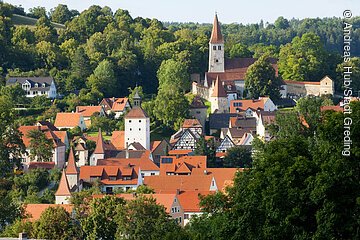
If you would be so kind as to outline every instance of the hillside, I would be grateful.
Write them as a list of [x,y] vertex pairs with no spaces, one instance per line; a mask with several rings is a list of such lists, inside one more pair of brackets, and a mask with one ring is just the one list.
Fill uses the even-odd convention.
[[[13,24],[17,26],[22,25],[29,26],[31,29],[31,27],[35,27],[37,20],[36,18],[33,18],[16,14],[13,14],[12,18],[11,19]],[[65,25],[57,23],[51,22],[55,29],[59,30],[60,29],[65,29]]]

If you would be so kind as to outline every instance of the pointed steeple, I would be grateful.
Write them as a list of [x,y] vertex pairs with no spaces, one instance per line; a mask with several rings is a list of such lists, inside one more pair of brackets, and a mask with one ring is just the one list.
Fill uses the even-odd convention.
[[66,172],[67,176],[69,174],[78,174],[79,172],[79,171],[76,165],[75,158],[73,151],[73,149],[74,148],[70,147],[70,151],[68,159],[68,163],[66,168]]
[[55,196],[71,196],[71,195],[68,182],[65,171],[65,168],[62,173],[61,179],[59,185],[57,192],[56,191]]
[[210,40],[210,43],[214,44],[224,43],[223,37],[221,33],[221,30],[217,15],[216,13],[215,16],[213,25],[212,32]]
[[219,76],[216,77],[218,78],[216,78],[213,92],[211,96],[214,97],[227,97],[227,95],[225,91],[223,86],[220,83]]
[[99,127],[98,137],[96,143],[96,147],[94,151],[94,154],[105,154],[105,149],[104,145],[105,145],[102,134],[101,130]]
[[135,107],[141,107],[141,100],[142,100],[139,94],[137,88],[133,98],[134,106]]

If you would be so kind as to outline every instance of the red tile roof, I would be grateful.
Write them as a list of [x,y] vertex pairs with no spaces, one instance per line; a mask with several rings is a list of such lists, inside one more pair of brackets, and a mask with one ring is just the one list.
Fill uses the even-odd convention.
[[140,168],[143,171],[158,171],[160,170],[158,166],[149,158],[150,156],[150,151],[147,150],[140,158],[112,158],[102,159],[98,160],[98,166],[129,166],[129,165],[135,168],[136,170]]
[[20,125],[19,130],[22,134],[22,140],[26,148],[30,146],[30,144],[31,138],[30,138],[27,136],[30,131],[35,130],[39,130],[45,134],[46,138],[50,139],[53,141],[53,145],[56,146],[63,146],[64,144],[60,138],[52,131],[46,126],[21,126]]
[[76,165],[75,158],[73,151],[73,149],[74,148],[70,147],[70,151],[68,159],[68,163],[66,169],[66,174],[78,174],[79,172],[79,171]]
[[332,110],[338,112],[342,112],[344,111],[343,107],[337,106],[321,106],[320,110],[323,112],[323,111]]
[[[257,109],[263,110],[265,105],[265,102],[270,98],[266,97],[262,97],[259,99],[252,99],[234,100],[230,101],[230,113],[235,113],[239,112],[236,110],[238,109],[241,111],[245,111],[250,108],[254,110],[259,110]],[[240,106],[234,106],[234,104],[240,104]]]
[[205,169],[207,166],[207,157],[205,156],[184,156],[177,158],[174,156],[164,156],[160,158],[162,159],[167,158],[171,158],[172,159],[172,163],[163,163],[161,159],[160,162],[160,175],[165,175],[168,173],[191,173],[193,168],[198,168]]
[[24,207],[25,211],[25,215],[26,215],[28,220],[32,222],[33,222],[39,219],[41,215],[47,208],[52,207],[61,207],[65,209],[69,214],[71,214],[73,210],[73,205],[69,204],[25,204]]
[[221,33],[221,30],[220,25],[218,21],[217,14],[215,14],[214,21],[213,25],[212,32],[210,40],[210,43],[216,44],[220,43],[224,43],[224,41],[223,37]]
[[[109,165],[104,166],[82,166],[80,169],[80,179],[90,182],[92,177],[99,177],[102,184],[109,185],[136,185],[138,180],[138,169],[132,166]],[[110,175],[112,177],[116,176],[116,180],[109,180]],[[126,177],[130,176],[132,179],[124,179],[125,175]]]
[[206,196],[210,194],[212,194],[215,192],[207,191],[183,191],[177,196],[182,207],[185,213],[186,212],[201,212],[200,203],[200,198],[199,200],[200,195]]
[[81,114],[84,117],[91,117],[93,114],[97,112],[100,113],[102,109],[102,106],[77,106],[76,108],[76,112]]
[[184,191],[210,191],[210,189],[213,177],[210,175],[195,175],[175,175],[153,176],[145,176],[144,180],[144,184],[148,186],[153,189],[157,193],[163,193],[176,192],[177,190]]
[[125,118],[149,118],[146,112],[140,107],[135,107],[131,109],[125,116]]
[[128,98],[119,98],[113,103],[112,107],[112,111],[117,112],[117,111],[121,111],[121,112],[125,110],[126,105],[128,102]]
[[198,119],[185,119],[183,124],[182,127],[185,128],[202,128],[202,126]]
[[59,185],[59,186],[55,194],[55,196],[71,196],[70,190],[67,179],[66,175],[65,170],[63,170]]
[[79,113],[57,113],[54,126],[55,125],[57,128],[68,127],[74,127],[79,126],[80,122],[80,119],[82,115]]
[[94,151],[94,154],[103,154],[105,153],[105,149],[104,145],[105,145],[102,134],[101,129],[99,129],[99,130],[96,143],[96,147]]
[[181,149],[177,149],[175,150],[171,150],[167,153],[170,155],[187,155],[194,150],[190,150],[184,149],[186,150]]
[[206,168],[206,172],[202,169],[193,169],[192,175],[197,176],[197,175],[201,176],[205,175],[208,176],[212,176],[214,177],[219,191],[223,191],[225,186],[233,181],[234,178],[237,171],[241,172],[245,169],[227,168]]
[[150,148],[152,152],[155,150],[156,150],[156,148],[160,145],[162,141],[154,141],[150,143],[152,144],[151,145]]
[[115,148],[119,150],[123,150],[125,147],[125,135],[124,137],[125,131],[114,131],[112,132],[111,143],[113,144]]
[[291,84],[304,85],[320,85],[320,82],[316,82],[304,81],[299,81],[289,80],[285,80],[283,81],[287,84]]
[[227,95],[224,89],[224,88],[220,82],[218,75],[217,78],[216,78],[213,92],[211,96],[214,97],[227,97]]

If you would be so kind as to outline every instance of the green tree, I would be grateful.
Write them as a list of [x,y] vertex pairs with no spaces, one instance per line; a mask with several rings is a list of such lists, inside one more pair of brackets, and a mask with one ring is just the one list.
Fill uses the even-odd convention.
[[274,24],[275,28],[280,29],[285,29],[289,28],[289,21],[285,18],[281,16],[276,19]]
[[251,58],[253,54],[247,47],[246,45],[239,43],[238,44],[234,44],[231,48],[229,52],[229,57],[232,58]]
[[94,71],[94,72],[88,79],[88,85],[93,89],[95,89],[99,91],[104,94],[105,97],[111,97],[113,93],[113,89],[116,83],[115,74],[113,68],[113,64],[107,60],[105,60],[99,63],[99,64]]
[[207,156],[207,166],[210,167],[218,167],[218,165],[216,161],[216,148],[214,139],[205,140],[204,136],[203,138],[202,136],[196,143],[196,148],[195,146],[194,154],[198,156]]
[[88,57],[85,53],[84,49],[81,47],[79,47],[76,51],[72,59],[71,66],[72,74],[76,77],[80,79],[86,78],[91,75],[92,69],[90,63],[90,61]]
[[42,17],[38,19],[36,23],[36,27],[34,32],[35,36],[37,42],[45,41],[48,42],[55,43],[57,39],[57,33],[53,26],[51,25],[50,20],[46,17]]
[[335,83],[335,87],[338,92],[343,91],[344,82],[344,72],[348,72],[349,69],[352,73],[351,74],[351,80],[352,95],[358,97],[360,97],[360,80],[359,82],[360,76],[360,57],[352,57],[349,62],[344,62],[340,64],[338,64],[336,69],[337,75],[336,81]]
[[124,205],[119,208],[116,220],[118,227],[116,233],[116,239],[181,239],[182,230],[180,226],[176,224],[174,220],[170,219],[169,215],[165,212],[165,208],[157,204],[155,198],[148,198],[140,196]]
[[54,145],[52,140],[47,138],[45,134],[42,131],[38,130],[31,130],[27,133],[27,137],[30,138],[30,144],[28,148],[29,148],[30,152],[30,157],[32,161],[36,160],[40,162],[46,162],[51,161],[53,154],[53,149]]
[[39,7],[34,7],[29,9],[29,14],[27,14],[31,17],[36,18],[40,18],[44,17],[46,18],[47,16],[45,7],[43,7],[37,6]]
[[190,89],[190,77],[187,70],[187,66],[181,62],[170,59],[162,62],[160,67],[157,73],[157,76],[159,80],[159,88],[174,92],[175,91],[180,91],[184,92]]
[[14,166],[20,164],[20,158],[25,149],[25,147],[21,139],[21,135],[19,131],[15,121],[17,117],[15,112],[13,109],[14,106],[12,100],[8,96],[4,95],[0,95],[0,136],[1,134],[0,143],[0,177],[3,177],[10,173]]
[[228,149],[228,150],[223,162],[223,166],[229,168],[248,168],[252,166],[252,164],[251,149],[249,149],[245,147],[238,146]]
[[287,44],[280,49],[279,61],[278,60],[279,72],[283,79],[298,81],[319,81],[326,73],[327,68],[326,61],[326,53],[323,44],[320,39],[316,34],[312,33],[307,33],[300,37],[295,37],[292,42]]
[[14,104],[24,104],[28,103],[28,99],[26,97],[26,93],[22,88],[20,84],[14,84],[16,85],[12,85],[4,87],[0,87],[0,96],[6,96],[13,101]]
[[169,92],[166,90],[160,89],[157,96],[155,100],[155,106],[153,110],[155,117],[159,120],[165,125],[174,129],[178,120],[179,119],[185,119],[188,115],[189,103],[183,93],[177,92]]
[[70,239],[78,237],[81,232],[76,226],[69,213],[62,207],[49,207],[43,212],[38,220],[34,224],[33,234],[36,238],[45,239]]
[[80,220],[81,226],[84,232],[87,239],[115,239],[115,234],[119,228],[116,219],[119,213],[119,208],[122,208],[125,202],[122,198],[118,198],[114,196],[104,196],[106,197],[92,199],[86,211],[82,212],[82,216]]
[[280,91],[279,93],[280,86],[280,82],[278,78],[275,74],[275,70],[272,66],[268,61],[265,56],[260,58],[253,64],[249,67],[246,73],[245,80],[245,87],[249,93],[251,98],[257,98],[261,96],[270,96],[270,98],[280,98]]
[[68,9],[67,5],[59,4],[56,8],[51,10],[50,16],[52,21],[54,22],[63,24],[68,21],[73,17],[73,15],[69,9]]

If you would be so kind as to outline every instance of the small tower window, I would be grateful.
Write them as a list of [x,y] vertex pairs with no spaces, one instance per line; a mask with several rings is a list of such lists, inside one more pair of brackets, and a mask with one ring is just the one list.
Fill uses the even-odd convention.
[[217,63],[220,61],[217,59],[214,61]]
[[221,50],[221,46],[218,46],[218,50]]
[[213,50],[216,50],[216,46],[213,46]]

